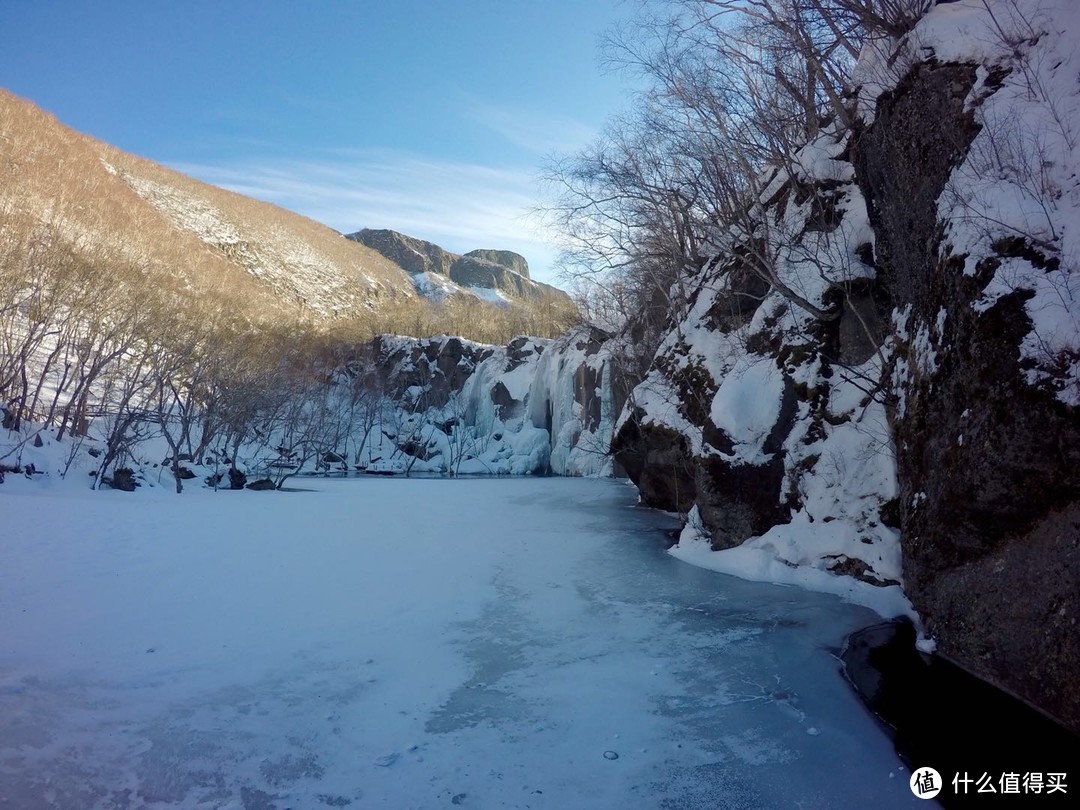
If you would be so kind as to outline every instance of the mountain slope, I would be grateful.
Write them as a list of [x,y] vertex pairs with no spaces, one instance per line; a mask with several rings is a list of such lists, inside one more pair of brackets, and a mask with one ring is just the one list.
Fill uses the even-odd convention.
[[378,300],[416,297],[408,276],[377,253],[343,239],[337,232],[299,215],[197,181],[149,161],[128,154],[68,128],[32,104],[0,90],[0,210],[8,237],[42,225],[78,256],[101,255],[134,262],[146,272],[181,278],[186,285],[233,289],[250,313],[293,313],[312,319],[355,316]]
[[0,221],[4,233],[0,248],[0,272],[30,280],[36,275],[29,257],[36,252],[109,267],[111,274],[143,275],[195,295],[203,294],[252,321],[298,319],[322,328],[333,323],[349,323],[353,334],[393,331],[421,335],[455,331],[480,340],[503,340],[522,330],[553,337],[576,321],[577,311],[565,292],[528,280],[526,260],[508,251],[484,251],[464,258],[450,253],[443,275],[419,279],[396,259],[301,215],[201,182],[72,130],[34,105],[0,89]]

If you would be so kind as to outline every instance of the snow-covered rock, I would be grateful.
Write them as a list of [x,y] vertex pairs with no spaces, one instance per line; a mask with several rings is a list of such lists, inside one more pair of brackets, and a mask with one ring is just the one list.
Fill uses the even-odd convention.
[[1073,0],[960,0],[935,6],[901,42],[871,42],[858,67],[857,122],[850,130],[834,122],[766,182],[748,227],[717,233],[709,262],[685,280],[691,291],[689,311],[666,335],[644,381],[633,390],[615,428],[614,453],[650,505],[688,514],[688,523],[674,554],[709,568],[836,592],[885,612],[905,610],[900,584],[940,649],[983,677],[1003,685],[1080,729],[1080,685],[1066,675],[1080,666],[1080,413],[1080,299],[1076,279],[1080,225],[1080,55],[1075,46],[1080,8]]

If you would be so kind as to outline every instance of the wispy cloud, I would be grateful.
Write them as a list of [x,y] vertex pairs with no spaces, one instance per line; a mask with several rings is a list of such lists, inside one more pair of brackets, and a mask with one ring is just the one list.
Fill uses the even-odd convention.
[[573,118],[527,105],[496,105],[467,95],[464,106],[467,115],[519,148],[543,156],[555,153],[567,153],[579,150],[597,137],[598,133],[596,128]]
[[415,154],[385,149],[326,150],[307,160],[255,157],[222,165],[173,163],[175,169],[210,183],[290,209],[347,233],[364,227],[389,228],[437,243],[457,253],[481,247],[507,248],[525,255],[539,280],[552,281],[551,267],[557,250],[530,213],[538,201],[535,170],[527,168],[495,168],[468,163],[433,160]]

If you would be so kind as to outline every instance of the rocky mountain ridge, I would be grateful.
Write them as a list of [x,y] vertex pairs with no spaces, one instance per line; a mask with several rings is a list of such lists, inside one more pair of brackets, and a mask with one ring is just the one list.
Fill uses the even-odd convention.
[[572,306],[569,296],[560,289],[530,279],[527,259],[511,251],[484,249],[473,250],[463,255],[450,252],[433,243],[390,230],[362,229],[346,237],[377,251],[408,273],[420,294],[439,301],[453,295],[472,295],[489,300],[508,302],[515,299],[536,300],[549,298],[566,308]]

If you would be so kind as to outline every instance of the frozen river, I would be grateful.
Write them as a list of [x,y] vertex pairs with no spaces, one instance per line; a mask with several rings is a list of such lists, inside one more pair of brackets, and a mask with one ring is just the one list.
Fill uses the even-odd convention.
[[847,632],[877,620],[875,614],[832,597],[742,581],[685,565],[663,551],[672,518],[636,508],[634,489],[615,481],[532,479],[303,481],[304,493],[94,493],[60,488],[27,494],[0,492],[0,808],[438,808],[883,808],[920,806],[891,744],[843,679],[835,655]]

